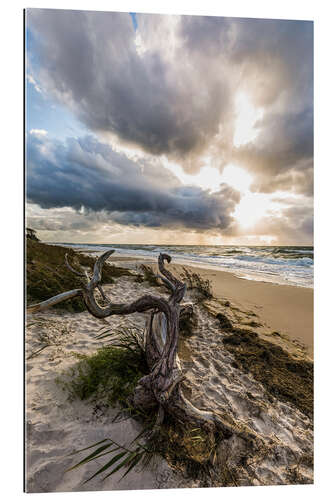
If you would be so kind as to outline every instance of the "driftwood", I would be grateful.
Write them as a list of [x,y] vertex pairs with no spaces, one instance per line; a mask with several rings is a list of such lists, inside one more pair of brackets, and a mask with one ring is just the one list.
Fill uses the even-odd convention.
[[[184,375],[177,354],[179,335],[179,321],[182,316],[191,315],[193,310],[191,305],[181,305],[186,289],[186,285],[177,279],[164,265],[165,261],[171,263],[171,256],[161,253],[158,259],[159,277],[170,291],[168,300],[160,296],[144,295],[132,303],[113,303],[106,296],[101,286],[101,277],[103,264],[115,250],[110,250],[99,257],[95,264],[92,276],[85,272],[79,272],[72,267],[66,257],[66,265],[74,273],[87,278],[87,284],[80,289],[72,290],[58,295],[38,304],[27,307],[27,312],[32,313],[44,310],[49,307],[76,296],[82,297],[88,311],[96,318],[104,318],[114,315],[125,315],[137,312],[151,312],[146,325],[144,336],[144,350],[150,373],[140,379],[133,395],[133,403],[135,407],[145,409],[157,406],[158,410],[154,431],[158,428],[163,421],[165,414],[169,414],[182,423],[204,428],[209,432],[219,431],[227,438],[236,432],[240,437],[243,433],[240,429],[236,430],[231,421],[214,412],[200,410],[191,404],[184,395],[181,386]],[[99,291],[106,305],[102,306],[97,303],[95,296],[95,288]],[[251,437],[247,432],[245,437]]]

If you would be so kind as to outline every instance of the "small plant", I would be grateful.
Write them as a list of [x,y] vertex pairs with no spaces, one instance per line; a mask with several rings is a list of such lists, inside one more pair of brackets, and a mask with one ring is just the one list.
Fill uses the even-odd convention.
[[138,276],[138,280],[139,282],[146,281],[148,282],[150,286],[152,286],[156,287],[161,286],[161,283],[155,273],[152,267],[148,265],[142,264],[141,264],[139,268],[140,270],[143,274],[143,276],[141,275]]
[[112,346],[106,346],[101,348],[94,354],[89,356],[81,354],[73,353],[78,359],[78,363],[67,372],[59,379],[59,383],[69,392],[70,396],[74,399],[78,398],[84,400],[92,397],[97,401],[106,401],[107,405],[113,405],[117,402],[123,407],[129,407],[128,400],[133,393],[139,379],[149,371],[142,356],[135,351],[124,348]]
[[211,286],[211,282],[209,279],[205,280],[200,274],[191,271],[183,266],[183,272],[180,276],[183,281],[185,281],[189,289],[193,289],[199,292],[200,295],[207,299],[213,298],[213,295]]
[[103,327],[95,338],[101,340],[110,339],[109,346],[111,346],[129,350],[133,354],[141,358],[142,363],[145,364],[144,347],[144,336],[142,330],[133,325],[129,326],[121,326],[114,330],[111,330],[109,326]]
[[158,430],[158,432],[153,432],[153,419],[146,415],[141,420],[145,426],[130,444],[126,447],[109,438],[98,442],[80,450],[75,451],[69,455],[75,455],[87,450],[96,449],[69,469],[66,472],[110,454],[110,459],[91,476],[84,483],[109,470],[102,480],[121,470],[125,471],[120,479],[126,476],[136,465],[143,469],[158,455],[162,456],[178,470],[183,470],[189,476],[199,480],[204,487],[210,474],[211,466],[215,463],[214,459],[220,439],[215,437],[202,429],[180,425],[171,418],[167,419]]
[[[66,470],[67,472],[98,458],[120,451],[120,452],[116,454],[91,476],[86,481],[85,479],[84,484],[90,481],[90,480],[111,468],[110,472],[104,476],[103,480],[104,480],[121,469],[126,469],[121,479],[127,475],[135,466],[144,461],[143,458],[149,456],[149,452],[142,444],[138,443],[131,449],[125,447],[110,439],[105,439],[90,446],[74,452],[71,455],[77,454],[89,449],[96,448],[95,450],[77,464]],[[138,436],[131,444],[135,443]]]

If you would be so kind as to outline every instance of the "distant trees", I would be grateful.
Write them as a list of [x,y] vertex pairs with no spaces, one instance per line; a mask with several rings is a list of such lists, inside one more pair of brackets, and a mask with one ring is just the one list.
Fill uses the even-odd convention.
[[35,230],[30,228],[26,228],[26,238],[31,239],[37,241],[41,241],[37,238],[36,234],[36,232]]

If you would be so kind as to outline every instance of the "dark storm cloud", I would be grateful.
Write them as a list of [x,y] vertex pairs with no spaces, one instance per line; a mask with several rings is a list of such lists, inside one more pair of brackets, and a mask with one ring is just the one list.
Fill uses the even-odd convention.
[[150,227],[181,227],[199,230],[209,230],[213,228],[222,232],[233,223],[232,213],[240,198],[239,192],[222,183],[218,192],[212,194],[198,187],[184,186],[166,169],[160,165],[151,165],[145,161],[136,162],[129,160],[125,155],[117,153],[108,146],[97,141],[91,137],[67,140],[65,144],[30,134],[27,151],[27,199],[43,208],[71,207],[78,211],[82,209],[89,212],[107,212],[109,219],[120,224]]
[[183,157],[203,148],[211,136],[217,132],[222,111],[228,106],[226,86],[219,76],[199,74],[200,68],[193,67],[191,60],[185,56],[176,62],[176,68],[172,67],[157,50],[148,50],[140,56],[135,47],[135,33],[129,14],[116,13],[40,10],[29,10],[28,24],[39,36],[39,42],[36,46],[40,63],[39,76],[46,88],[72,109],[85,124],[95,131],[115,134],[121,139],[133,143],[154,154],[173,154]]
[[[237,161],[256,174],[253,189],[264,192],[281,189],[307,193],[311,191],[313,127],[313,26],[312,22],[184,16],[137,15],[138,29],[134,31],[130,15],[122,13],[107,13],[34,9],[28,11],[28,25],[36,34],[35,50],[39,63],[35,70],[42,87],[71,109],[90,129],[103,134],[111,133],[121,140],[133,144],[154,155],[164,154],[180,162],[184,169],[193,172],[200,167],[199,156],[211,152],[213,166],[223,167],[226,163]],[[257,125],[258,135],[254,141],[239,148],[233,146],[235,119],[234,101],[238,91],[246,92],[254,103],[263,110],[263,118]]]

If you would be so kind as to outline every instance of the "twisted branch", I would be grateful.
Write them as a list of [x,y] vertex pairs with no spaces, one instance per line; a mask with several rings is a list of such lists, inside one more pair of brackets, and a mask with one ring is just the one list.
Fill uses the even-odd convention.
[[86,277],[86,274],[82,272],[80,272],[74,269],[70,264],[68,260],[68,255],[66,252],[65,257],[65,263],[68,269],[73,273],[81,277]]
[[184,296],[186,291],[186,284],[178,280],[170,271],[165,268],[164,263],[165,259],[169,264],[172,259],[168,254],[160,253],[158,260],[158,266],[160,271],[163,276],[159,275],[158,276],[167,286],[171,292],[171,296],[170,297],[169,302],[175,304],[180,303]]
[[[28,312],[42,311],[56,304],[77,296],[82,297],[89,312],[96,318],[104,318],[114,315],[125,315],[137,312],[151,311],[151,315],[147,323],[145,334],[145,352],[147,363],[151,370],[149,374],[140,379],[133,395],[133,402],[136,407],[148,408],[158,404],[158,413],[154,430],[158,429],[163,420],[165,413],[171,414],[181,422],[189,422],[196,426],[201,426],[212,431],[217,428],[221,430],[226,437],[230,436],[234,431],[240,435],[241,431],[235,431],[232,425],[223,418],[215,413],[198,409],[187,400],[182,391],[180,384],[184,377],[177,355],[179,332],[179,318],[193,313],[193,307],[189,304],[181,306],[180,303],[184,296],[186,289],[185,284],[178,280],[170,271],[165,268],[164,261],[171,262],[171,257],[166,254],[159,254],[158,265],[161,275],[159,276],[169,289],[170,293],[169,300],[151,295],[144,295],[130,304],[113,303],[105,294],[101,286],[102,269],[105,262],[115,250],[109,250],[103,254],[96,260],[92,276],[78,271],[71,266],[66,255],[65,260],[67,267],[75,274],[81,277],[86,277],[88,282],[81,288],[62,293],[45,301],[27,308]],[[102,307],[96,301],[94,294],[95,289],[99,290],[104,300],[108,301],[107,305]]]
[[[88,310],[95,318],[105,318],[109,316],[118,314],[123,315],[131,314],[135,312],[145,312],[153,309],[162,312],[168,316],[170,313],[170,304],[163,298],[150,295],[145,295],[130,304],[119,303],[112,303],[105,294],[101,286],[102,269],[105,262],[114,252],[114,250],[109,250],[101,255],[96,261],[94,267],[93,274],[90,280],[87,272],[80,272],[73,268],[69,262],[67,254],[65,256],[65,262],[68,269],[75,274],[81,277],[86,277],[88,282],[83,288],[68,291],[57,295],[40,303],[32,305],[27,307],[27,312],[32,313],[44,310],[52,306],[77,296],[82,296]],[[178,285],[182,285],[164,268],[163,259],[170,261],[172,259],[165,254],[161,254],[160,258],[161,262],[160,269],[162,273],[166,275],[166,279],[171,284],[172,280]],[[96,301],[94,294],[96,287],[105,301],[109,301],[106,307],[101,307]],[[172,284],[172,291],[176,290],[175,284]]]
[[68,300],[73,298],[77,296],[82,296],[82,290],[80,289],[73,289],[75,290],[68,291],[57,295],[47,300],[40,303],[28,306],[27,307],[27,313],[33,313],[42,311],[57,304]]

